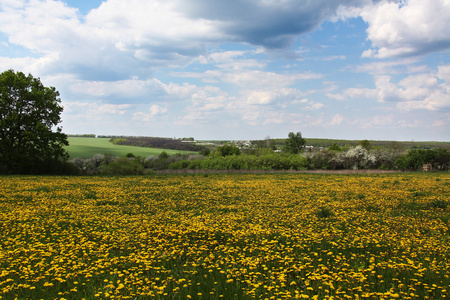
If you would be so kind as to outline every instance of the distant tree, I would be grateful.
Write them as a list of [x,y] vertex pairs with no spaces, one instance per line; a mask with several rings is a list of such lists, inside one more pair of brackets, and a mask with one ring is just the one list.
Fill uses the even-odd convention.
[[162,151],[159,155],[158,157],[161,159],[165,159],[169,158],[169,156],[167,152],[166,151]]
[[136,156],[132,153],[127,153],[125,156],[125,157],[130,158],[136,158]]
[[217,155],[222,156],[239,155],[241,154],[240,149],[236,146],[231,144],[228,144],[218,147],[216,151]]
[[211,151],[210,149],[205,147],[206,148],[204,148],[200,151],[198,152],[202,155],[205,156],[209,156],[211,152]]
[[369,142],[366,138],[365,140],[360,141],[359,144],[360,145],[365,149],[368,150],[370,150],[371,146],[370,140]]
[[443,148],[439,148],[437,149],[432,149],[428,150],[420,149],[410,149],[406,155],[400,157],[396,162],[396,167],[400,169],[406,169],[421,170],[424,164],[432,163],[434,168],[445,170],[448,169],[450,162],[450,154],[448,150]]
[[55,132],[51,130],[61,122],[60,115],[64,108],[60,105],[59,92],[53,87],[44,87],[39,78],[34,78],[30,73],[27,77],[22,71],[16,73],[11,69],[0,74],[0,167],[8,173],[51,173],[53,168],[60,162],[66,162],[69,156],[64,146],[68,145],[67,136],[62,133],[61,127],[57,127]]
[[302,138],[302,136],[301,132],[297,132],[295,135],[293,132],[289,132],[288,137],[287,141],[286,139],[285,150],[286,152],[296,154],[302,151],[306,143],[305,139]]
[[339,152],[343,150],[335,143],[333,143],[329,148],[328,150],[332,151],[336,151]]
[[389,150],[390,150],[396,153],[401,153],[405,151],[405,146],[399,142],[393,141],[388,146]]
[[450,164],[450,152],[446,149],[443,148],[433,149],[434,153],[434,161],[438,168],[443,169],[448,169]]

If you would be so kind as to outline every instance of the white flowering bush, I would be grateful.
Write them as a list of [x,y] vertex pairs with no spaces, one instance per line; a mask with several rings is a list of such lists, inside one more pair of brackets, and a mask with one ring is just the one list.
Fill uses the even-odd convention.
[[369,153],[369,151],[360,145],[351,148],[347,151],[345,152],[344,157],[347,168],[352,169],[362,169],[369,168],[375,166],[376,162],[376,158],[375,155]]

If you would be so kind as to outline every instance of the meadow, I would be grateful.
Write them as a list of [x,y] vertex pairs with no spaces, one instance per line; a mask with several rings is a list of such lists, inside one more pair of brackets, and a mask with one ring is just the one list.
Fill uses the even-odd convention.
[[71,158],[90,158],[97,154],[103,154],[107,153],[116,156],[124,156],[129,153],[132,153],[136,156],[146,157],[152,155],[157,156],[164,151],[171,156],[177,153],[187,154],[185,153],[197,153],[187,151],[164,149],[151,148],[132,146],[120,145],[116,145],[110,142],[109,143],[110,138],[97,138],[75,137],[68,137],[69,145],[65,147]]
[[281,174],[219,174],[161,175],[134,177],[58,177],[18,176],[0,177],[0,299],[315,299],[440,299],[450,296],[450,241],[449,236],[450,204],[450,173],[409,173],[342,175],[316,174]]

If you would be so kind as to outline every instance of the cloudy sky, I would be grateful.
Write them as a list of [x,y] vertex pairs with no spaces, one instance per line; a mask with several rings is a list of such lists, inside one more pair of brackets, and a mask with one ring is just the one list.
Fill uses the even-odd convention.
[[64,108],[62,126],[65,133],[83,133],[172,137],[194,137],[198,139],[243,139],[286,138],[289,132],[300,132],[307,138],[450,141],[450,0],[135,0],[0,0],[0,71],[12,69],[40,77],[42,82],[59,90]]

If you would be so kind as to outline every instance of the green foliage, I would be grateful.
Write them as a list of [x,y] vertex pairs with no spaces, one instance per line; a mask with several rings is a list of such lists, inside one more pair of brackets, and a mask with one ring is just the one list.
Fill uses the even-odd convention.
[[[196,143],[184,142],[181,140],[168,138],[154,137],[134,137],[113,137],[110,141],[118,145],[124,145],[142,147],[148,147],[162,149],[168,149],[184,151],[200,151],[205,147],[194,144]],[[183,141],[193,141],[193,138],[188,138]]]
[[328,218],[329,217],[333,216],[333,213],[331,209],[327,206],[321,206],[316,212],[316,216],[320,219]]
[[160,159],[166,159],[170,156],[167,154],[168,153],[164,151],[160,153],[159,156]]
[[449,168],[450,160],[450,153],[447,149],[441,148],[426,150],[420,149],[413,149],[409,150],[407,154],[398,158],[395,163],[395,166],[399,169],[421,170],[424,164],[431,163],[434,169],[438,169],[445,170]]
[[144,174],[144,167],[137,160],[133,160],[126,157],[122,157],[106,165],[102,166],[100,170],[101,174],[108,175],[140,175]]
[[199,153],[204,156],[209,156],[211,154],[211,150],[210,149],[205,147],[205,148],[200,151]]
[[0,74],[0,170],[9,173],[55,173],[51,168],[56,167],[58,172],[64,168],[63,162],[68,160],[68,154],[64,148],[68,143],[66,135],[62,133],[62,127],[56,127],[56,133],[51,130],[61,122],[60,114],[64,111],[59,98],[59,92],[53,87],[44,87],[39,78],[34,78],[30,73],[27,77],[22,71],[16,73],[11,69]]
[[143,164],[146,169],[161,170],[168,169],[170,164],[176,163],[180,161],[186,161],[188,164],[192,157],[196,158],[203,157],[199,155],[197,155],[177,154],[169,156],[165,156],[164,154],[161,156],[149,156],[145,158]]
[[[409,149],[429,149],[444,148],[450,150],[450,142],[434,142],[430,141],[426,142],[410,141],[390,141],[374,140],[370,140],[371,148],[388,148],[394,150],[398,152],[403,152]],[[336,144],[343,148],[353,147],[357,145],[362,141],[358,140],[350,140],[332,139],[328,139],[306,138],[307,144],[316,147],[322,147],[327,148],[331,146],[332,144]],[[282,139],[275,139],[275,143],[280,143]]]
[[335,143],[333,143],[328,149],[331,151],[335,151],[339,152],[343,150]]
[[361,145],[364,149],[369,150],[371,149],[371,144],[366,138],[364,141],[363,139],[360,143],[359,141],[359,145]]
[[437,199],[433,200],[430,204],[431,207],[433,208],[446,209],[448,206],[448,202],[444,200],[440,199]]
[[220,146],[217,148],[216,153],[217,155],[222,156],[239,155],[241,154],[240,150],[237,146],[230,144],[225,144],[227,145]]
[[285,151],[288,153],[296,154],[302,151],[306,143],[305,139],[302,138],[302,136],[301,132],[297,132],[295,135],[293,132],[289,132],[288,137],[286,141],[285,147]]
[[118,145],[125,144],[128,140],[125,138],[114,138],[110,140],[113,144]]
[[312,169],[322,169],[324,170],[340,168],[336,162],[335,163],[336,152],[334,151],[330,151],[326,149],[325,149],[321,151],[313,154],[314,155],[308,156],[309,167]]
[[308,162],[306,158],[297,155],[273,153],[259,156],[247,155],[213,156],[202,159],[198,159],[187,161],[180,161],[170,164],[169,169],[193,169],[216,170],[305,170],[308,166]]

